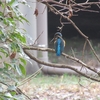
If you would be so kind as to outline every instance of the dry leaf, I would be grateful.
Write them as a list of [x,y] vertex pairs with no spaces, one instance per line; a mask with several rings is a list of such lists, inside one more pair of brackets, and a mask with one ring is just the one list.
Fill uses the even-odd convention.
[[11,56],[10,54],[10,59],[14,59],[16,55],[16,52],[12,52]]
[[36,8],[34,12],[35,15],[38,16],[38,9]]

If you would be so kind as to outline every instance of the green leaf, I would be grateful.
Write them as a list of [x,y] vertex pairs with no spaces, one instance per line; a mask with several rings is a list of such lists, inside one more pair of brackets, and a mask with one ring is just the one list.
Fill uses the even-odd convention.
[[13,25],[15,25],[15,21],[11,18],[7,18],[8,22],[12,24]]
[[26,70],[24,66],[20,64],[19,63],[19,67],[23,75],[26,75]]
[[4,17],[2,16],[4,15],[3,12],[0,11],[0,16]]
[[13,52],[17,52],[17,51],[19,48],[18,44],[14,42],[13,41],[10,45],[10,47]]
[[0,68],[0,72],[3,72],[4,69],[2,68]]
[[3,14],[4,13],[0,12],[0,21],[2,21],[4,19]]
[[[12,98],[12,95],[9,93],[5,93],[5,97],[8,98]],[[4,100],[8,100],[10,99],[6,99]]]
[[16,95],[16,92],[15,91],[11,91],[10,93],[12,96]]
[[24,58],[20,58],[20,60],[25,66],[27,64],[25,59]]
[[14,67],[19,75],[22,76],[22,73],[19,67],[19,66],[14,64]]
[[3,22],[5,25],[9,25],[9,21],[6,19],[4,19]]
[[[6,35],[4,33],[0,34],[0,39],[1,41],[5,42],[6,39]],[[1,33],[1,32],[0,32]]]
[[[7,84],[8,88],[7,87],[2,89],[3,88],[1,88],[3,84],[1,84],[0,89],[0,100],[23,100],[24,96],[20,94],[16,94],[16,88],[13,84],[12,86],[11,84],[18,83],[19,79],[15,77],[19,74],[20,75],[26,75],[26,70],[24,66],[26,66],[26,61],[22,58],[20,58],[20,60],[16,58],[17,59],[10,59],[10,54],[14,53],[12,52],[24,54],[22,46],[24,44],[25,46],[26,41],[26,37],[24,33],[26,32],[21,33],[23,32],[22,31],[18,26],[18,23],[19,21],[23,23],[24,21],[28,22],[28,20],[24,17],[19,8],[18,5],[21,0],[0,0],[0,7],[2,10],[0,12],[0,42],[3,43],[1,47],[0,45],[0,51],[1,55],[0,56],[1,64],[3,64],[3,67],[0,68],[0,81],[6,84]],[[2,61],[3,56],[4,56],[8,57],[10,62]],[[25,0],[22,0],[23,4],[26,5],[27,5],[27,2],[24,3]],[[18,57],[23,57],[19,55],[18,55]],[[10,83],[11,86],[9,86]],[[5,58],[4,60],[6,60]],[[5,2],[2,2],[3,1]]]
[[0,93],[3,92],[3,89],[0,85]]
[[0,54],[0,59],[2,59],[2,56]]
[[14,85],[12,85],[8,87],[7,90],[11,91],[15,90],[14,91],[16,90],[16,86]]
[[13,7],[18,6],[18,0],[9,0],[11,1],[7,0],[6,1],[8,4],[9,5]]
[[26,75],[26,70],[24,66],[20,64],[19,65],[19,66],[14,64],[14,67],[19,75],[22,76],[22,75]]
[[17,40],[18,38],[20,42],[25,43],[26,43],[26,37],[24,35],[20,34],[15,34],[15,39]]
[[13,39],[15,42],[15,39],[18,43],[22,42],[20,43],[26,43],[26,37],[22,34],[18,32],[15,32],[11,34],[10,35],[9,37]]
[[19,16],[21,19],[29,23],[29,22],[25,17],[21,16]]
[[0,52],[1,52],[7,57],[8,57],[8,53],[6,49],[1,47],[0,48]]
[[0,6],[2,4],[1,0],[0,2]]
[[3,62],[5,68],[8,69],[8,67],[12,67],[11,66],[9,63]]
[[12,79],[11,75],[12,75],[9,71],[4,68],[4,72],[3,72],[6,78],[8,79]]
[[0,30],[0,34],[3,34],[3,30]]
[[3,21],[4,24],[10,26],[15,27],[16,26],[15,21],[11,18],[5,18]]

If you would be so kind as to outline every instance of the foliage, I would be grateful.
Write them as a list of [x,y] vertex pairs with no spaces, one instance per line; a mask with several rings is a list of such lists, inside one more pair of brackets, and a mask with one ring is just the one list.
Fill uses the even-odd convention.
[[25,68],[26,64],[26,60],[22,57],[25,56],[23,52],[22,46],[25,45],[26,45],[26,39],[24,31],[18,27],[18,26],[20,22],[23,23],[24,21],[27,22],[29,21],[23,16],[23,15],[20,11],[18,6],[19,6],[20,3],[27,4],[25,0],[20,2],[17,1],[19,0],[0,0],[0,33],[0,67],[1,65],[0,70],[0,100],[15,100],[23,98],[23,96],[21,93],[20,95],[16,86],[18,81],[17,79],[18,75],[21,76],[26,75],[26,71]]
[[[52,49],[48,48],[40,48],[33,46],[35,45],[25,47],[26,43],[25,31],[24,30],[19,28],[19,23],[28,22],[28,21],[23,15],[20,11],[18,7],[20,3],[27,5],[27,2],[24,0],[0,0],[0,61],[1,66],[0,69],[0,100],[17,100],[24,99],[25,94],[21,93],[23,92],[17,87],[19,86],[17,77],[20,76],[25,76],[26,74],[25,66],[26,64],[26,60],[22,58],[25,58],[25,56],[24,52],[33,60],[39,63],[40,64],[52,67],[65,68],[71,69],[72,70],[81,75],[93,80],[100,82],[100,78],[99,80],[98,77],[95,77],[83,72],[82,71],[81,69],[79,70],[73,67],[73,66],[62,64],[56,64],[43,61],[39,60],[38,58],[34,57],[35,56],[31,54],[26,50],[38,50],[52,52],[56,52]],[[93,53],[99,62],[100,62],[100,60],[95,51],[92,45],[87,36],[83,33],[81,31],[75,24],[71,18],[72,17],[74,13],[72,12],[77,12],[83,10],[92,11],[90,10],[85,8],[89,8],[92,6],[90,5],[96,4],[100,9],[99,2],[91,2],[88,0],[84,3],[76,3],[75,1],[67,0],[66,4],[64,4],[62,0],[58,1],[60,2],[50,0],[46,1],[45,0],[41,1],[42,0],[38,1],[46,5],[50,10],[51,11],[57,15],[60,15],[60,19],[61,27],[58,27],[59,31],[62,31],[64,24],[62,21],[62,18],[65,19],[72,24],[72,25],[79,33],[85,40],[84,46],[83,49],[83,55],[86,45],[86,43],[88,43]],[[100,76],[100,72],[89,66],[87,64],[80,60],[72,56],[70,56],[64,53],[62,53],[62,57],[63,56],[66,58],[73,59],[71,60],[75,61],[83,66],[87,69],[95,73],[96,75]],[[43,65],[36,73],[30,76],[23,81],[22,80],[23,84],[32,78],[35,77],[38,72],[43,69]],[[37,16],[38,16],[38,10],[37,8],[34,14]],[[95,12],[97,11],[93,11],[91,12]],[[37,40],[39,37],[36,39]]]

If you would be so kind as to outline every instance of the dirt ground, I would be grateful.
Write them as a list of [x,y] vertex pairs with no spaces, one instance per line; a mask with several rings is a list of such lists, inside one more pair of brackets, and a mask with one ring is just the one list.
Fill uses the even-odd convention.
[[[50,79],[51,75],[49,78],[44,81],[44,80],[41,81],[41,80],[37,82],[41,82],[39,83],[36,84],[36,81],[35,83],[33,79],[33,82],[29,82],[22,87],[21,88],[25,94],[27,94],[31,99],[32,100],[100,100],[100,83],[94,82],[85,81],[86,84],[85,85],[78,83],[80,82],[76,83],[75,84],[75,79],[72,80],[74,81],[68,82],[71,80],[62,81],[61,83],[61,78],[63,77],[59,77],[59,80],[56,80],[56,77],[54,80],[54,77],[52,81],[50,80],[52,82],[46,82]],[[42,77],[38,79],[44,79]]]

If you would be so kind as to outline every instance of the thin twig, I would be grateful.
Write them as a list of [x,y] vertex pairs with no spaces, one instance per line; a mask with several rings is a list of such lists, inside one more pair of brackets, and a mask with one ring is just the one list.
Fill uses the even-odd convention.
[[34,73],[20,82],[20,83],[17,87],[21,86],[26,83],[30,81],[32,79],[38,74],[39,74],[42,69],[44,66],[40,67],[42,68],[38,68],[40,69],[38,70]]
[[43,33],[43,30],[39,36],[38,36],[33,45],[35,45],[37,41]]
[[71,46],[71,50],[74,58],[76,58],[75,55],[75,53],[72,47]]
[[82,57],[82,61],[84,61],[84,53],[86,46],[87,42],[86,39],[83,47]]
[[59,32],[61,32],[63,28],[64,24],[62,22],[62,16],[60,16],[60,22],[61,26],[57,28],[61,31]]
[[[84,52],[86,47],[87,41],[85,41],[83,48],[82,57],[82,61],[84,61]],[[82,64],[81,70],[80,68],[80,72],[84,66]],[[86,71],[87,73],[87,70]]]
[[31,98],[23,92],[22,91],[22,90],[17,87],[16,91],[18,94],[22,94],[29,100],[31,100]]
[[88,1],[90,0],[86,0],[85,4],[86,3],[90,2]]
[[92,51],[99,62],[100,62],[100,59],[96,53],[93,47],[92,46],[92,45],[88,39],[87,40],[87,41]]

